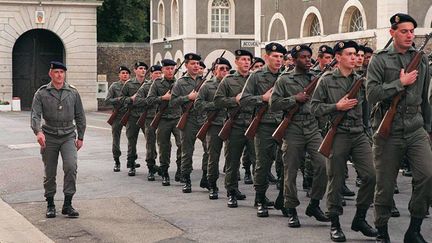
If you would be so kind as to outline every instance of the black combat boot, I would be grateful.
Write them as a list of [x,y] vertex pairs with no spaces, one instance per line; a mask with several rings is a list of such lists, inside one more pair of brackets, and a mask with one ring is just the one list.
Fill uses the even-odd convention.
[[324,222],[330,222],[330,218],[327,217],[322,211],[319,206],[319,200],[315,199],[311,199],[311,200],[306,210],[306,215],[310,217],[314,216],[315,217],[317,221]]
[[55,218],[56,216],[56,211],[54,201],[54,197],[46,197],[47,204],[46,217],[47,218]]
[[255,202],[255,204],[257,208],[257,217],[267,217],[269,216],[268,211],[267,204],[266,206],[265,194],[263,193],[256,193]]
[[120,172],[120,162],[119,158],[114,158],[115,164],[113,170],[115,172]]
[[388,232],[388,226],[386,225],[384,226],[382,226],[376,227],[378,233],[376,239],[376,243],[391,243],[390,238]]
[[236,194],[237,200],[245,200],[246,199],[246,195],[244,194],[240,191],[239,191],[238,187],[236,190]]
[[182,189],[182,192],[185,193],[190,193],[192,192],[191,187],[191,182],[190,175],[184,175],[183,178],[185,184],[184,185]]
[[355,196],[355,192],[352,191],[346,186],[345,179],[342,187],[342,196],[346,197],[350,197]]
[[238,207],[237,198],[236,194],[237,194],[236,190],[230,190],[228,193],[228,199],[227,206],[230,208],[234,208]]
[[425,239],[423,237],[420,232],[421,230],[421,226],[423,219],[421,218],[417,218],[411,217],[410,224],[408,229],[404,236],[404,243],[426,243]]
[[170,179],[169,174],[167,170],[165,170],[162,174],[162,186],[170,186]]
[[210,187],[209,190],[209,199],[212,200],[218,199],[218,189],[216,181],[212,182],[209,182],[210,185],[208,186]]
[[346,238],[341,228],[339,220],[339,216],[335,215],[330,216],[331,222],[330,236],[332,241],[337,242],[345,242],[346,240]]
[[282,188],[279,192],[278,196],[275,201],[274,206],[274,208],[281,211],[284,217],[288,217],[288,211],[284,206],[284,199],[283,194],[283,190]]
[[301,226],[298,217],[297,212],[295,208],[287,208],[288,216],[288,227],[295,228],[297,228]]
[[247,184],[253,184],[252,176],[251,171],[249,167],[247,167],[245,168],[244,183]]
[[200,186],[201,188],[205,188],[208,189],[209,187],[208,181],[207,178],[207,170],[203,170],[202,178],[201,178],[200,182]]
[[274,207],[275,203],[275,202],[270,200],[269,198],[265,197],[266,203],[267,206],[270,207]]
[[152,166],[148,166],[148,173],[147,180],[150,181],[155,181],[155,176],[156,170],[154,165],[150,165]]
[[352,222],[351,229],[357,232],[359,231],[364,235],[370,237],[376,237],[378,233],[377,230],[372,227],[366,222],[366,218],[367,208],[363,208],[357,207],[356,213]]
[[129,167],[128,176],[135,176],[136,174],[136,170],[134,164],[131,164]]
[[79,217],[79,213],[72,207],[72,202],[71,204],[72,198],[74,196],[70,195],[65,195],[64,202],[64,204],[62,208],[62,213],[63,215],[67,215],[69,217]]

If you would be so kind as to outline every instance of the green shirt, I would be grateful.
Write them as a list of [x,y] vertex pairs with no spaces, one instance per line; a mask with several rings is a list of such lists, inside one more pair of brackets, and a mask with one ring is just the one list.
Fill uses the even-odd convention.
[[147,112],[147,117],[145,118],[152,118],[155,116],[156,110],[156,106],[152,105],[149,104],[148,99],[147,97],[151,86],[153,82],[152,80],[145,80],[141,87],[138,90],[136,94],[137,94],[134,102],[134,106],[138,107],[142,107],[141,108],[142,111],[146,110]]
[[223,123],[226,117],[226,111],[223,109],[217,109],[214,102],[214,99],[216,91],[221,80],[218,80],[215,76],[211,79],[206,81],[200,89],[198,93],[198,95],[194,105],[197,110],[203,113],[206,113],[214,111],[218,113],[216,117],[211,124],[216,125],[223,125]]
[[126,112],[126,108],[127,109],[124,105],[124,99],[122,95],[122,90],[124,86],[125,83],[127,82],[118,81],[113,83],[110,85],[107,95],[105,99],[105,104],[107,105],[111,105],[113,106],[113,110],[117,108],[120,108],[119,112],[122,113]]
[[131,98],[131,96],[135,95],[142,85],[136,78],[133,78],[125,84],[122,90],[122,95],[124,99],[124,103],[128,105],[132,110],[131,111],[131,116],[137,117],[141,116],[139,115],[146,109],[142,106],[136,106],[133,102]]
[[[161,97],[162,96],[166,94],[169,89],[170,91],[175,82],[175,78],[174,80],[168,80],[164,78],[159,78],[155,80],[154,80],[151,86],[147,97],[147,101],[149,105],[156,105],[159,112],[159,109],[160,105],[164,102],[170,102],[168,101],[163,101]],[[166,111],[162,114],[162,118],[169,119],[178,119],[181,115],[181,109],[179,106],[173,107],[171,106],[166,109]]]

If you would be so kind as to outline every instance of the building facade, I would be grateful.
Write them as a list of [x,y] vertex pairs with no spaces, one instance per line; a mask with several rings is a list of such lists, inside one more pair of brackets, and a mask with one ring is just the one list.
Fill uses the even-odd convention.
[[415,33],[420,37],[432,31],[432,0],[334,0],[330,1],[322,0],[151,0],[151,18],[153,22],[151,26],[151,59],[154,64],[164,58],[171,58],[179,62],[185,52],[195,52],[200,54],[208,66],[223,50],[227,50],[229,60],[233,61],[234,57],[232,53],[235,49],[242,48],[251,50],[258,56],[262,56],[263,48],[268,42],[275,41],[289,47],[303,43],[312,44],[312,48],[316,50],[322,44],[332,45],[339,40],[352,39],[376,49],[381,48],[385,45],[390,37],[389,30],[390,25],[389,18],[394,14],[400,12],[409,14],[417,20],[418,26]]
[[12,101],[12,97],[19,97],[21,101],[21,108],[25,110],[30,109],[33,95],[40,86],[49,82],[48,72],[49,68],[49,61],[54,60],[64,62],[68,68],[66,81],[76,87],[80,93],[86,110],[97,110],[97,65],[96,8],[103,3],[97,0],[79,1],[68,0],[60,1],[38,1],[28,0],[24,1],[8,0],[0,0],[0,100]]

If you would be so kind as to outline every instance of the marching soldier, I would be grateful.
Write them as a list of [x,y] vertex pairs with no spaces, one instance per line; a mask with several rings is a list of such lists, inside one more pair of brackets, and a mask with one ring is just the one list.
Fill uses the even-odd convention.
[[[50,65],[49,75],[51,79],[49,84],[41,86],[36,92],[33,99],[31,114],[31,127],[35,135],[40,146],[42,158],[44,165],[44,182],[45,196],[47,203],[46,218],[52,218],[56,217],[56,211],[54,201],[54,196],[56,192],[56,177],[59,153],[61,153],[63,162],[64,178],[63,193],[64,191],[64,203],[62,209],[62,214],[72,217],[78,217],[79,213],[72,207],[72,198],[76,191],[77,157],[77,151],[83,146],[83,142],[86,125],[86,120],[84,111],[80,96],[76,88],[65,82],[65,73],[67,69],[63,63],[52,61]],[[45,120],[42,125],[41,117]]]
[[345,96],[359,77],[354,71],[356,56],[358,45],[353,41],[341,41],[335,45],[334,50],[339,66],[332,72],[322,77],[313,95],[311,103],[312,107],[312,112],[317,116],[329,115],[332,121],[339,112],[346,112],[345,116],[339,124],[334,138],[332,155],[327,161],[327,172],[328,180],[327,201],[328,215],[331,220],[331,228],[330,235],[332,240],[338,242],[347,241],[339,223],[339,216],[343,214],[341,191],[345,178],[345,171],[346,161],[351,158],[363,181],[358,193],[356,206],[357,210],[352,223],[351,228],[355,231],[361,231],[365,236],[374,237],[378,234],[366,221],[366,214],[369,207],[373,200],[373,196],[375,183],[375,172],[373,166],[371,148],[363,126],[362,113],[362,106],[364,99],[364,92],[360,91],[356,98],[349,99]]
[[316,74],[320,73],[324,69],[327,64],[330,64],[334,57],[334,53],[333,48],[327,45],[321,45],[318,50],[317,60],[318,64],[311,70],[314,74]]
[[118,113],[116,118],[111,126],[112,134],[112,149],[113,157],[115,162],[113,170],[115,173],[120,171],[120,159],[121,154],[120,145],[121,132],[123,127],[120,122],[120,121],[127,109],[123,103],[122,90],[125,84],[130,78],[130,70],[124,66],[120,66],[118,71],[119,81],[112,83],[108,91],[107,96],[105,99],[105,104],[113,106],[113,112],[118,108]]
[[207,178],[209,186],[209,199],[217,199],[218,197],[217,179],[219,178],[219,161],[223,143],[223,140],[218,135],[222,127],[226,114],[225,110],[216,109],[214,102],[214,98],[216,90],[221,81],[228,73],[231,68],[231,65],[227,59],[221,57],[216,60],[215,73],[214,77],[210,80],[206,81],[200,89],[194,105],[197,111],[209,114],[212,112],[217,112],[217,115],[207,133],[205,142],[208,149],[209,155],[207,166]]
[[[257,214],[258,217],[268,217],[267,202],[265,194],[269,185],[268,173],[271,167],[272,161],[276,158],[277,145],[276,141],[272,139],[272,134],[281,121],[282,116],[282,112],[274,112],[267,110],[264,115],[258,127],[255,138],[256,164],[254,178],[254,186],[256,193],[255,201],[258,209]],[[259,108],[268,103],[272,92],[272,88],[276,80],[280,74],[280,69],[282,65],[283,57],[287,52],[283,46],[277,43],[270,43],[265,46],[266,54],[265,53],[266,64],[263,69],[255,72],[250,75],[243,89],[240,101],[240,106],[243,107]]]
[[413,179],[412,196],[409,205],[411,217],[410,225],[404,237],[404,242],[426,242],[421,234],[421,225],[431,201],[432,195],[432,153],[430,143],[431,124],[430,87],[430,78],[427,58],[423,56],[417,70],[406,73],[404,69],[412,59],[417,51],[411,46],[415,37],[414,30],[417,26],[416,21],[409,15],[399,13],[390,17],[391,27],[390,32],[394,43],[385,49],[378,51],[371,61],[368,68],[367,89],[367,98],[374,107],[372,126],[375,130],[381,122],[384,114],[389,107],[393,97],[400,92],[405,91],[397,106],[397,111],[393,120],[389,137],[384,139],[375,133],[373,140],[373,147],[374,159],[377,176],[377,183],[375,193],[375,224],[378,230],[377,242],[390,242],[388,231],[388,223],[391,213],[393,195],[396,178],[400,167],[401,159],[406,156],[411,166]]
[[262,58],[258,57],[254,57],[253,60],[253,62],[250,69],[252,72],[257,70],[261,70],[264,65],[265,65],[265,61]]
[[289,218],[288,227],[300,227],[300,222],[298,218],[296,208],[300,203],[297,196],[296,177],[300,165],[300,161],[304,158],[306,150],[311,156],[311,161],[313,169],[313,181],[310,193],[311,200],[306,210],[307,216],[314,216],[318,221],[325,222],[330,221],[321,210],[319,206],[319,202],[324,196],[327,182],[325,160],[324,156],[319,153],[318,149],[322,141],[321,135],[319,131],[317,119],[310,113],[310,96],[303,92],[304,88],[309,85],[312,78],[312,73],[310,73],[312,50],[306,45],[298,45],[292,49],[291,53],[294,60],[295,66],[292,72],[282,74],[278,79],[275,84],[270,101],[270,107],[272,111],[283,111],[287,112],[297,104],[301,104],[300,110],[293,116],[292,121],[285,133],[283,149],[284,176],[285,180],[284,185],[285,206],[287,209]]
[[[170,165],[171,149],[172,148],[171,141],[171,134],[174,135],[175,141],[177,148],[176,156],[177,171],[175,178],[176,181],[180,181],[181,153],[180,131],[175,127],[181,114],[181,109],[177,106],[169,106],[162,115],[156,134],[159,151],[160,170],[162,175],[162,186],[170,186],[170,179],[168,169]],[[153,106],[157,104],[160,108],[163,101],[168,103],[171,98],[171,89],[175,83],[175,79],[174,75],[176,63],[172,60],[166,59],[161,60],[162,66],[163,78],[156,79],[151,86],[147,98],[147,103]]]

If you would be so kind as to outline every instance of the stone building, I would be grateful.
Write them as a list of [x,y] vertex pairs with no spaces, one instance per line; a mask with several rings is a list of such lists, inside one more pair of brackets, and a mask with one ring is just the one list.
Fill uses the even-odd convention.
[[40,86],[49,82],[48,72],[50,60],[56,60],[64,62],[68,68],[66,81],[75,86],[79,91],[86,110],[97,110],[97,54],[96,21],[96,8],[101,5],[103,1],[91,0],[34,1],[30,0],[23,1],[11,0],[0,0],[0,99],[9,101],[14,97],[20,97],[22,109],[27,110],[31,107],[31,103],[34,93]]

